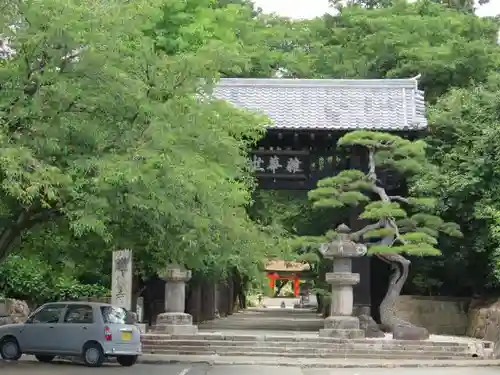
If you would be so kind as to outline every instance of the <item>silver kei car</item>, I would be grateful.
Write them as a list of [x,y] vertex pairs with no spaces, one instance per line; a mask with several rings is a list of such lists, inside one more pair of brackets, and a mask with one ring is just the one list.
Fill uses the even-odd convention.
[[56,356],[67,357],[80,357],[88,367],[100,367],[108,357],[114,357],[121,366],[130,366],[134,365],[142,351],[140,331],[134,324],[133,318],[122,308],[103,303],[81,302],[56,302],[43,305],[32,313],[25,323],[0,326],[0,356],[5,360],[17,360],[24,354],[33,354],[40,362],[51,362]]

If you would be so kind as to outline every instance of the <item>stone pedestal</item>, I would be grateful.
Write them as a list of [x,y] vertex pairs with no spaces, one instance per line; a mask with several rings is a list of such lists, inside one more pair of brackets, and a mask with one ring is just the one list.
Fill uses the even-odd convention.
[[156,323],[155,331],[175,335],[189,335],[196,334],[198,330],[197,326],[193,325],[193,317],[189,314],[185,313],[185,283],[191,279],[191,271],[185,270],[178,266],[170,266],[162,276],[166,280],[165,293],[165,312],[158,315]]
[[155,331],[173,335],[195,335],[198,331],[198,327],[195,325],[193,325],[193,320],[191,315],[186,313],[172,312],[158,314]]
[[343,225],[336,229],[339,234],[338,239],[330,243],[323,245],[321,251],[324,257],[333,259],[333,272],[326,274],[326,282],[331,285],[331,293],[330,316],[325,319],[325,328],[320,330],[319,335],[323,337],[332,337],[353,339],[365,337],[365,332],[360,327],[360,322],[359,318],[353,315],[354,300],[353,295],[353,286],[359,283],[360,275],[356,273],[352,273],[352,258],[361,256],[366,253],[366,247],[357,244],[349,240],[348,234],[350,230],[347,226]]

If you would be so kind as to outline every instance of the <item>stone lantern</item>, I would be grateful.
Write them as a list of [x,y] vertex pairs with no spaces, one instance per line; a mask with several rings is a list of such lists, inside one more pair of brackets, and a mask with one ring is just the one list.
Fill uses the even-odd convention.
[[156,331],[174,335],[189,335],[196,334],[198,330],[197,326],[193,324],[192,315],[185,313],[185,294],[186,284],[191,278],[191,271],[187,270],[177,265],[170,265],[161,276],[166,281],[165,292],[165,312],[158,315],[155,329]]
[[326,282],[331,285],[331,302],[329,315],[325,320],[325,327],[319,331],[320,336],[327,337],[350,338],[364,338],[364,331],[360,329],[360,323],[359,318],[353,315],[353,309],[354,305],[353,296],[353,286],[359,283],[360,275],[356,273],[352,273],[352,258],[360,257],[365,255],[367,251],[367,247],[351,240],[349,236],[350,230],[345,224],[341,224],[337,229],[338,237],[331,242],[323,244],[320,249],[321,252],[325,258],[333,260],[333,272],[326,273]]

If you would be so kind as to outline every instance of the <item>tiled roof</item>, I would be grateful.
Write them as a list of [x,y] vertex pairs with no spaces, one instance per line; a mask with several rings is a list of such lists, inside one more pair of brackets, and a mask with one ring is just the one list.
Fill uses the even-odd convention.
[[295,272],[306,271],[310,270],[309,264],[303,263],[290,261],[278,260],[272,260],[267,262],[265,270],[269,272],[278,271]]
[[214,90],[214,97],[230,102],[236,106],[267,115],[272,121],[271,128],[286,129],[298,129],[354,130],[359,129],[386,130],[419,130],[427,127],[423,92],[417,88],[418,83],[417,79],[366,79],[362,80],[332,79],[253,79],[223,78]]

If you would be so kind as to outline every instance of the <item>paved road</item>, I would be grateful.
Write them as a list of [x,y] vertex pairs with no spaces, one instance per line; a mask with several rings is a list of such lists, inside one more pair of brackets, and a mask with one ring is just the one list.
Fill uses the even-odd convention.
[[[99,369],[94,369],[67,363],[61,363],[43,364],[31,362],[6,363],[0,361],[0,374],[5,375],[129,375],[392,375],[396,369],[303,369],[291,367],[251,366],[239,366],[181,365],[139,365],[129,368],[125,368],[114,365],[105,366]],[[423,375],[432,371],[441,375],[477,375],[498,375],[500,371],[498,368],[490,367],[486,368],[463,368],[403,369],[397,369],[398,375]]]

